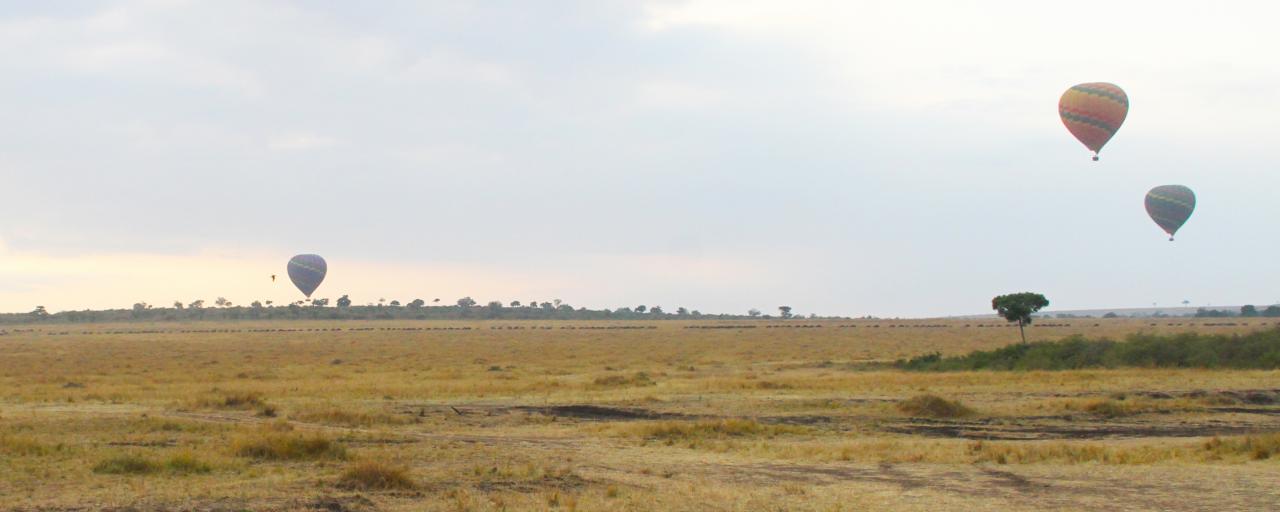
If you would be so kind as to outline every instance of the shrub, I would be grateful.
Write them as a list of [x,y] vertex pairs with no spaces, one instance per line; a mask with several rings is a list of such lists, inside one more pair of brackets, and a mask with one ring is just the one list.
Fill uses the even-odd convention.
[[253,437],[247,437],[236,440],[232,446],[232,450],[237,456],[264,460],[302,460],[325,459],[345,459],[347,455],[344,447],[326,436],[318,435],[267,432]]
[[969,416],[976,414],[973,410],[957,401],[950,401],[935,395],[926,394],[916,396],[898,403],[897,407],[899,411],[912,416],[934,418],[957,418]]
[[367,490],[385,490],[408,489],[416,488],[416,484],[408,474],[408,469],[374,461],[362,461],[351,466],[340,476],[338,484],[342,487],[350,489]]
[[989,351],[976,351],[962,356],[946,357],[933,353],[895,362],[895,367],[916,371],[1020,370],[1062,370],[1092,368],[1136,367],[1155,368],[1206,368],[1271,369],[1280,368],[1280,328],[1239,335],[1217,335],[1190,333],[1171,335],[1133,334],[1121,343],[1106,339],[1092,340],[1076,336],[1052,342],[1039,342],[1012,345]]

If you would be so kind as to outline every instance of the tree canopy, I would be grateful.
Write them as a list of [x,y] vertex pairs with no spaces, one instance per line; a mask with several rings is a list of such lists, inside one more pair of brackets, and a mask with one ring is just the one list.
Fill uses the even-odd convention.
[[992,308],[996,310],[997,314],[1009,322],[1015,322],[1019,325],[1022,341],[1026,343],[1024,326],[1031,323],[1033,314],[1049,305],[1048,299],[1042,294],[1031,292],[1022,292],[997,296],[992,301]]

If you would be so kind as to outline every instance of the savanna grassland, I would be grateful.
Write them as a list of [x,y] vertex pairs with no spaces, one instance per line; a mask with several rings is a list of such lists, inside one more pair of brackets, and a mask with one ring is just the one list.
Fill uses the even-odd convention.
[[[958,355],[1017,342],[1017,330],[988,320],[904,321],[791,321],[782,322],[606,321],[444,322],[297,322],[16,326],[0,335],[0,508],[24,510],[876,510],[1262,510],[1280,507],[1280,371],[1130,368],[1053,371],[906,372],[885,363],[935,352]],[[1075,334],[1121,338],[1130,333],[1240,333],[1275,326],[1271,320],[1076,320],[1050,320],[1027,331],[1031,339],[1052,340]]]

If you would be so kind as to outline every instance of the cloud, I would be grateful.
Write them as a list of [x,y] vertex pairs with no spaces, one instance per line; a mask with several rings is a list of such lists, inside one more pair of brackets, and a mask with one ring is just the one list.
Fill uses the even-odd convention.
[[[550,297],[597,306],[640,302],[734,311],[786,302],[801,311],[885,314],[967,312],[996,293],[1034,283],[1058,305],[1140,304],[1205,295],[1246,300],[1274,277],[1262,261],[1240,263],[1257,273],[1249,283],[1219,271],[1221,254],[1266,255],[1275,245],[1257,235],[1280,210],[1265,194],[1277,185],[1271,137],[1280,127],[1280,73],[1269,53],[1280,40],[1270,25],[1278,8],[1263,2],[1161,4],[1084,1],[1068,11],[1026,2],[655,1],[636,4],[569,0],[554,9],[532,4],[386,3],[373,7],[342,2],[179,2],[27,3],[0,14],[1,179],[0,235],[9,241],[7,283],[22,283],[11,307],[27,310],[33,301],[104,306],[219,293],[239,302],[277,292],[257,283],[292,252],[315,251],[335,258],[334,286],[348,293]],[[1054,115],[1057,97],[1069,84],[1102,79],[1123,84],[1134,101],[1130,119],[1095,165]],[[1142,193],[1167,181],[1193,186],[1203,202],[1173,252],[1141,210]],[[217,282],[180,274],[207,267]]]
[[639,83],[636,87],[636,107],[643,109],[666,109],[697,110],[715,108],[727,100],[726,95],[723,91],[713,88],[678,80],[650,80]]
[[61,72],[91,78],[99,78],[139,85],[166,85],[213,89],[256,98],[264,92],[261,82],[254,73],[217,55],[203,51],[199,46],[161,35],[146,19],[147,10],[134,8],[117,8],[82,17],[43,17],[0,21],[0,39],[6,48],[0,51],[0,58],[45,72]]
[[[863,2],[736,0],[686,0],[648,3],[640,25],[653,32],[712,31],[729,37],[772,45],[815,59],[819,89],[834,100],[857,105],[946,113],[974,105],[1027,126],[1045,111],[1036,105],[1053,105],[1051,98],[1076,82],[1111,80],[1126,86],[1142,114],[1135,122],[1150,121],[1146,128],[1167,135],[1226,140],[1250,136],[1259,128],[1276,126],[1264,109],[1250,108],[1253,99],[1275,103],[1280,97],[1275,88],[1253,89],[1252,85],[1280,83],[1280,70],[1271,65],[1268,22],[1280,13],[1280,7],[1268,2],[1240,2],[1219,6],[1184,1],[1166,2],[1156,11],[1146,4],[1091,0],[1075,3],[1068,12],[1031,3],[1006,0],[975,2],[924,1],[898,2]],[[1241,129],[1222,134],[1223,125],[1187,125],[1182,119],[1223,116],[1225,108]],[[1232,90],[1233,100],[1224,100],[1223,90]]]
[[492,86],[505,86],[514,85],[517,80],[516,73],[508,66],[466,56],[454,50],[445,48],[434,48],[428,53],[414,59],[405,69],[403,75],[406,80],[427,82],[450,81]]
[[284,134],[273,137],[269,140],[268,145],[271,149],[290,151],[308,150],[328,147],[338,143],[335,139],[321,135],[306,133],[291,133],[289,134]]

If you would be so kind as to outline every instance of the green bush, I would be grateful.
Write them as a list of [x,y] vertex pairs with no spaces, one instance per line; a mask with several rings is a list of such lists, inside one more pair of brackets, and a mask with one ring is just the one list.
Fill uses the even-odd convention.
[[895,366],[901,369],[916,371],[1025,370],[1063,370],[1091,368],[1141,367],[1148,368],[1204,368],[1271,369],[1280,368],[1280,328],[1240,335],[1211,335],[1192,333],[1169,335],[1135,334],[1120,342],[1104,339],[1093,340],[1078,336],[1051,342],[1038,342],[1011,345],[990,351],[975,351],[963,356],[947,357],[934,353],[896,362]]

